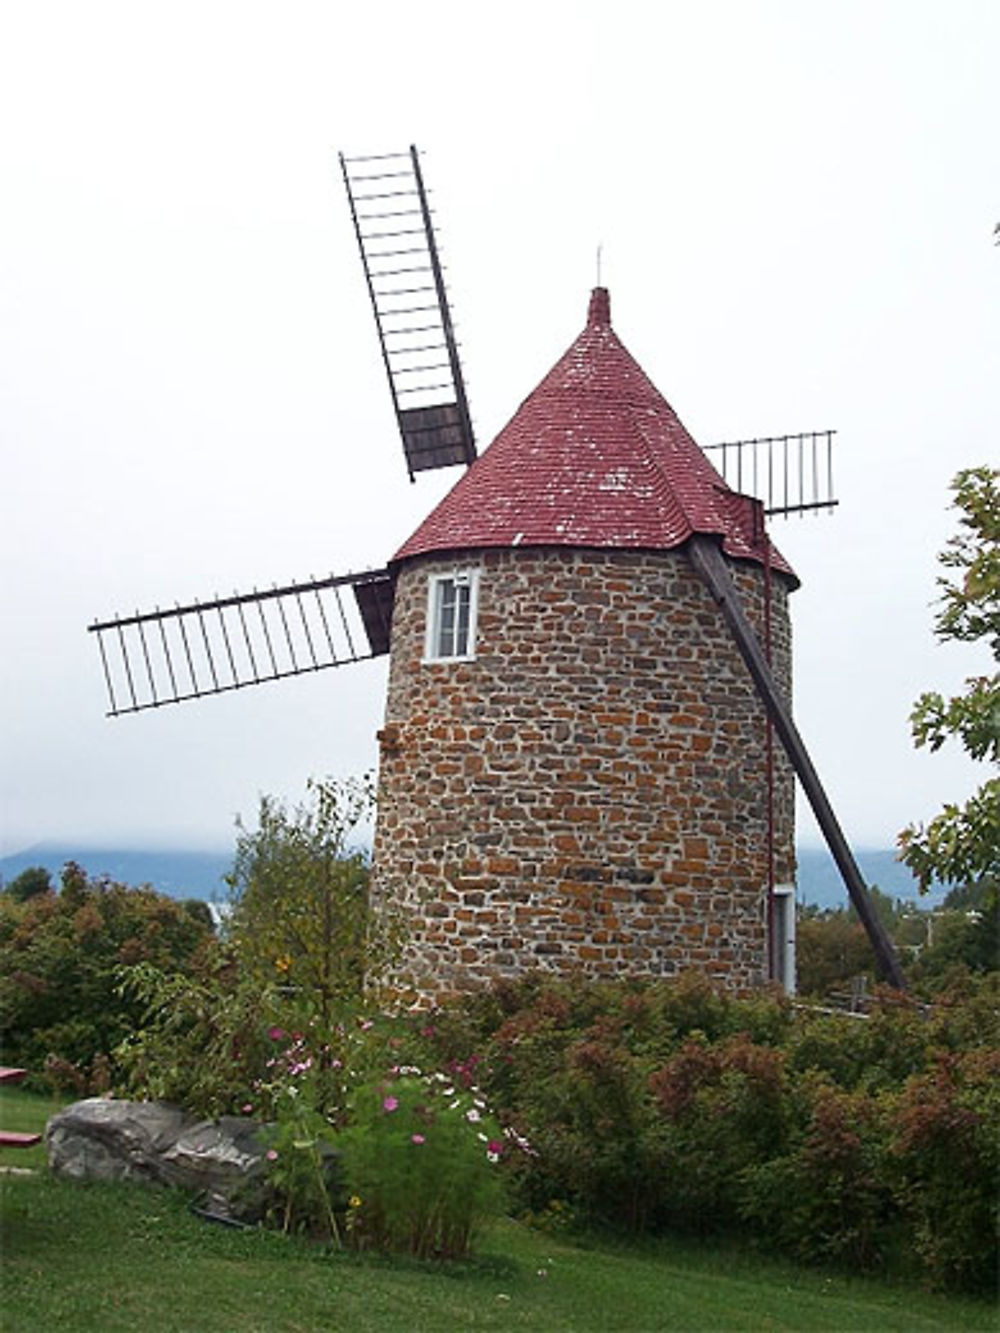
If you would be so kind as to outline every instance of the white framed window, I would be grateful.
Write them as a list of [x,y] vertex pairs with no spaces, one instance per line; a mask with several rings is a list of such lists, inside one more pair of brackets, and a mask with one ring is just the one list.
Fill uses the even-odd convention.
[[470,660],[475,657],[475,644],[479,575],[479,570],[473,568],[429,575],[428,608],[424,660],[428,662]]
[[792,995],[796,994],[796,904],[794,884],[775,885],[773,892],[774,910],[773,914],[775,977],[787,994]]

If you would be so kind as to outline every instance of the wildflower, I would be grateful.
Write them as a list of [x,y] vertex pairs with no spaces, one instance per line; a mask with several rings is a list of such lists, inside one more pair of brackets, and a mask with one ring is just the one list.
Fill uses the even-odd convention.
[[273,1162],[278,1159],[279,1154],[276,1150],[272,1148],[267,1150],[266,1155],[266,1159]]
[[354,1208],[359,1208],[362,1203],[362,1199],[356,1195],[352,1195],[349,1200],[349,1207]]
[[504,1145],[500,1140],[489,1140],[487,1152],[494,1155],[497,1157],[502,1153]]
[[465,1112],[467,1120],[473,1123],[478,1122],[481,1118],[480,1111],[474,1107]]
[[397,1108],[399,1104],[398,1099],[392,1096],[387,1096],[383,1102],[383,1110],[388,1113],[394,1112]]
[[286,1035],[283,1029],[276,1026],[269,1028],[268,1035],[272,1041],[281,1041]]
[[425,1135],[418,1133],[414,1133],[411,1137],[411,1142],[417,1145],[421,1145],[426,1142]]
[[286,955],[275,959],[275,969],[281,972],[285,973],[289,971],[291,966],[291,958]]
[[360,1022],[360,1027],[362,1031],[367,1031],[371,1029],[374,1025],[372,1020],[365,1019]]
[[251,1103],[245,1103],[241,1108],[241,1114],[249,1114],[253,1111],[253,1107]]

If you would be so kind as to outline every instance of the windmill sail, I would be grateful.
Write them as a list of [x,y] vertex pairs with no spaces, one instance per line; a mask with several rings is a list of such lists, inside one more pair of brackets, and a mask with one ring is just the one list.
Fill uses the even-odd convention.
[[474,436],[432,218],[416,148],[411,145],[409,152],[340,159],[391,393],[411,482],[415,473],[474,461],[476,454]]
[[752,495],[762,501],[767,515],[785,515],[820,510],[831,510],[839,503],[833,493],[833,441],[836,431],[827,430],[726,442],[707,446],[705,452],[709,454],[728,484],[738,492]]
[[[388,652],[393,599],[393,577],[386,569],[300,583],[99,622],[88,627],[97,636],[110,703],[108,716],[130,713],[372,658]],[[353,599],[343,594],[350,587]]]

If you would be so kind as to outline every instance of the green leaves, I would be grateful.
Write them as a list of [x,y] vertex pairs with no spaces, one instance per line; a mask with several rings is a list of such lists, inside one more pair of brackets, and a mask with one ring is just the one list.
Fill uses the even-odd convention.
[[[1000,663],[1000,471],[983,466],[960,471],[952,484],[961,531],[950,540],[939,562],[955,575],[938,577],[942,606],[936,620],[936,635],[943,640],[975,641],[985,639],[994,658]],[[900,857],[919,879],[923,892],[933,881],[962,884],[1000,871],[1000,779],[989,779],[964,805],[950,803],[926,825],[911,825],[899,835]],[[997,763],[1000,759],[1000,672],[968,679],[965,692],[947,699],[937,691],[927,691],[917,700],[910,718],[914,744],[937,751],[948,738],[956,738],[974,761]]]

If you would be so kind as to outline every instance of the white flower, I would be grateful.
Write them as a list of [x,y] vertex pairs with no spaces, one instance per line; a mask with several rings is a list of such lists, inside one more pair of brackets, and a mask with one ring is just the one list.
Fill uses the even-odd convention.
[[467,1120],[474,1123],[479,1121],[481,1117],[479,1110],[474,1107],[465,1112]]

